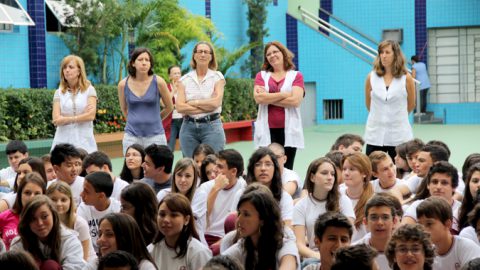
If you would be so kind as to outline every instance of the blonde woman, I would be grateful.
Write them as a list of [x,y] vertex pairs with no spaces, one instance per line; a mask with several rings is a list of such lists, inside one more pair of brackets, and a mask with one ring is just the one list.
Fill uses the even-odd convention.
[[60,74],[60,84],[54,95],[53,104],[52,119],[53,123],[56,127],[56,131],[52,146],[52,150],[57,144],[64,143],[68,143],[85,150],[90,153],[97,150],[97,146],[94,138],[93,129],[93,123],[96,113],[97,95],[95,90],[91,83],[87,80],[85,68],[83,60],[79,57],[74,55],[69,55],[64,58],[61,63]]

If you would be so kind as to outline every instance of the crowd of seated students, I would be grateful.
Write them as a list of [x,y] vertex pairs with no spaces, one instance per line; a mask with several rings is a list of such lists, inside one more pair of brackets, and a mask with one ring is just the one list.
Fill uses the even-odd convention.
[[386,152],[374,151],[368,156],[362,153],[364,141],[359,135],[345,134],[336,139],[328,153],[311,161],[304,177],[284,167],[287,160],[283,146],[277,143],[252,151],[251,156],[242,156],[236,149],[226,149],[215,153],[210,146],[201,144],[194,151],[194,156],[181,159],[175,163],[173,153],[168,147],[152,144],[145,149],[136,143],[128,147],[120,176],[115,175],[110,157],[99,150],[83,156],[81,150],[70,144],[56,144],[49,155],[39,158],[30,156],[26,145],[20,141],[10,141],[5,149],[10,166],[0,171],[0,265],[22,269],[127,269],[348,269],[476,269],[480,259],[480,204],[480,154],[474,153],[467,156],[460,172],[449,162],[450,148],[440,141],[423,142],[417,138],[397,146],[395,160]]

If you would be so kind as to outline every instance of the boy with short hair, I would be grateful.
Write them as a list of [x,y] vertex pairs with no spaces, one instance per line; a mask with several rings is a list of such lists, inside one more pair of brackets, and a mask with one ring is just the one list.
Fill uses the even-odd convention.
[[25,158],[27,158],[29,155],[27,147],[23,141],[17,140],[11,140],[6,146],[5,152],[8,159],[9,167],[0,170],[0,184],[6,186],[6,183],[8,183],[9,189],[13,189],[14,184],[19,162]]
[[129,185],[128,183],[120,178],[115,176],[112,171],[112,164],[110,159],[104,152],[96,151],[89,154],[84,158],[82,167],[85,171],[87,175],[94,172],[98,171],[102,171],[110,174],[113,182],[113,189],[111,197],[119,201],[121,192],[125,187]]
[[335,263],[332,265],[331,270],[344,270],[348,269],[363,270],[380,270],[375,260],[377,253],[374,249],[364,244],[359,244],[361,245],[356,245],[340,248],[337,252],[335,256]]
[[378,253],[375,259],[380,269],[390,269],[388,261],[384,253],[388,242],[394,230],[396,223],[398,222],[396,212],[395,202],[396,198],[388,196],[383,196],[379,194],[375,194],[367,203],[365,209],[365,214],[364,223],[371,234],[368,234],[354,244],[366,244],[378,251]]
[[84,178],[78,175],[81,167],[82,162],[79,151],[71,144],[57,144],[53,149],[50,154],[50,160],[56,173],[57,179],[48,182],[48,186],[56,181],[63,181],[70,185],[75,203],[78,207],[81,201],[80,193],[82,192],[84,183]]
[[347,217],[340,213],[336,212],[326,212],[318,217],[315,223],[314,232],[315,230],[315,244],[320,253],[320,263],[315,264],[311,264],[302,269],[307,270],[319,270],[321,266],[321,270],[329,270],[334,261],[333,255],[338,248],[349,246],[353,232],[353,228]]
[[480,247],[470,240],[462,237],[452,235],[450,231],[452,224],[453,217],[451,207],[444,198],[437,197],[430,197],[423,201],[416,209],[419,223],[424,226],[425,230],[430,233],[432,242],[436,247],[436,251],[437,255],[434,260],[433,269],[445,270],[458,269],[471,260],[480,256]]
[[276,156],[280,171],[282,180],[282,185],[285,191],[287,191],[293,198],[297,198],[299,195],[300,189],[299,191],[300,183],[300,176],[296,172],[285,167],[287,161],[287,157],[285,153],[285,150],[283,146],[277,143],[271,143],[268,147],[274,154]]
[[113,183],[109,173],[98,171],[90,174],[85,177],[83,190],[81,194],[82,201],[76,213],[87,221],[90,229],[90,235],[94,249],[98,254],[97,238],[98,240],[98,228],[100,219],[110,213],[119,213],[121,207],[120,202],[110,197],[113,190]]
[[158,193],[160,190],[170,188],[172,184],[172,179],[171,174],[174,158],[173,153],[168,146],[162,145],[152,144],[145,149],[145,159],[142,165],[144,172],[144,178],[139,181],[146,183],[154,189],[155,193]]
[[380,151],[375,151],[369,154],[369,158],[372,164],[372,170],[373,176],[378,179],[373,180],[372,183],[375,193],[386,192],[390,191],[394,187],[402,181],[396,177],[396,167],[391,158],[386,152]]
[[335,142],[331,147],[331,151],[335,150],[339,150],[345,154],[357,152],[362,152],[363,146],[365,142],[361,136],[354,134],[347,134],[349,133],[341,135],[337,138]]

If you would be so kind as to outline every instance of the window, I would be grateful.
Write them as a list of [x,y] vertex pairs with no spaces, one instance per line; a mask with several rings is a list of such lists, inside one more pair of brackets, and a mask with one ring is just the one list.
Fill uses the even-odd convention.
[[324,120],[328,120],[343,119],[343,99],[332,99],[330,100],[323,100],[324,116]]
[[20,4],[17,0],[0,0],[0,23],[16,25],[27,25],[34,26],[35,24],[28,14]]
[[13,32],[13,26],[12,24],[8,24],[0,23],[0,32]]

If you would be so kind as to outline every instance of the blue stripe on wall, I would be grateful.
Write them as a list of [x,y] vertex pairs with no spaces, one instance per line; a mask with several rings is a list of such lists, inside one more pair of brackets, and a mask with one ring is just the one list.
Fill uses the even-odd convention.
[[288,14],[286,14],[286,30],[287,48],[293,53],[295,57],[294,57],[293,61],[298,70],[299,70],[298,47],[298,37],[297,20],[293,17]]
[[29,48],[30,74],[30,88],[42,88],[47,87],[46,51],[45,35],[46,31],[45,20],[45,5],[44,0],[29,0],[27,3],[27,10],[32,19],[35,23],[35,26],[28,27]]
[[[333,6],[332,0],[320,0],[320,7],[332,14]],[[329,16],[319,10],[319,18],[320,18],[328,22],[329,22]],[[329,32],[324,30],[323,29],[319,27],[319,30],[327,35],[329,35]]]
[[426,4],[426,0],[415,0],[415,42],[416,54],[422,62],[427,63],[427,46],[427,20],[426,13],[427,9]]

